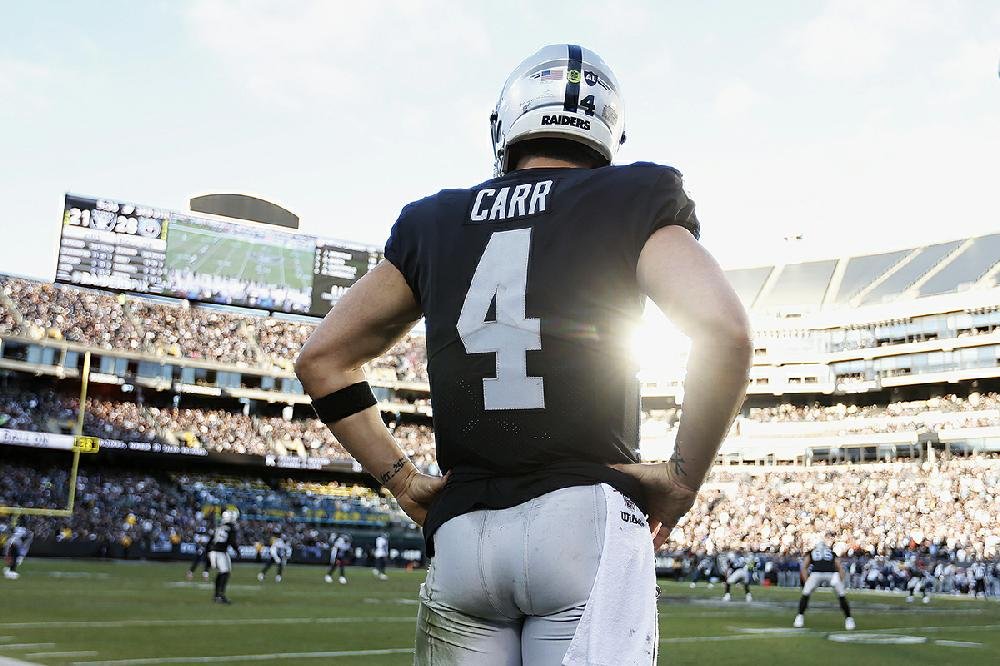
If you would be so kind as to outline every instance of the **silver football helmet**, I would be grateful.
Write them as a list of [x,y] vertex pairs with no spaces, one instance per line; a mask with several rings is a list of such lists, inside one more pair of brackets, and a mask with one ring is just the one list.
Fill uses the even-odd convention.
[[236,522],[239,516],[239,511],[235,509],[229,510],[224,510],[221,515],[221,520],[223,524],[232,524]]
[[538,138],[556,138],[572,140],[586,145],[611,162],[621,144],[625,142],[623,102],[618,81],[610,69],[596,53],[576,45],[548,45],[525,60],[511,73],[502,90],[495,110],[491,116],[491,131],[495,160],[495,175],[500,176],[507,172],[509,147],[520,141]]

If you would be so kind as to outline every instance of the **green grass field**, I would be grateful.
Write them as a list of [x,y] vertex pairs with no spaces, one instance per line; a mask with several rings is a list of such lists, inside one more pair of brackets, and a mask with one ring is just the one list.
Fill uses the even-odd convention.
[[[256,564],[237,564],[230,586],[231,607],[213,605],[208,583],[184,581],[185,564],[103,562],[27,559],[16,582],[0,579],[0,665],[25,664],[111,666],[212,663],[239,664],[316,664],[325,663],[401,665],[411,663],[417,590],[424,572],[391,571],[389,582],[376,581],[366,569],[352,569],[349,585],[325,584],[319,567],[291,566],[281,584],[256,582]],[[839,643],[843,621],[830,590],[818,590],[812,601],[805,630],[791,630],[798,591],[753,587],[754,602],[720,602],[721,588],[689,590],[685,584],[661,582],[661,664],[769,664],[891,665],[896,664],[1000,664],[1000,603],[940,597],[928,605],[907,605],[901,596],[858,592],[850,595],[858,625],[853,639],[912,641],[908,644]]]
[[311,285],[314,256],[314,248],[304,246],[300,249],[255,243],[233,237],[207,232],[199,227],[176,222],[169,229],[169,250],[166,260],[167,270],[185,271],[284,287],[298,291],[308,291]]

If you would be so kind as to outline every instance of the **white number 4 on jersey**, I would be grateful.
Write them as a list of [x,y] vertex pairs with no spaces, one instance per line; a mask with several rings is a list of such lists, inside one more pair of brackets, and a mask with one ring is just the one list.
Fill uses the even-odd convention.
[[[527,376],[526,351],[541,349],[540,319],[526,317],[525,308],[527,273],[532,229],[516,229],[492,234],[475,271],[457,323],[457,330],[468,353],[494,353],[496,357],[496,377],[482,380],[485,410],[526,409],[544,408],[543,378]],[[487,321],[487,315],[495,296],[495,321]]]

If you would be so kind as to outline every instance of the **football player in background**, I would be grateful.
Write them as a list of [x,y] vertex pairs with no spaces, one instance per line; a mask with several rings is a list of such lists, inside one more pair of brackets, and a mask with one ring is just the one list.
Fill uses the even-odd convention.
[[881,589],[883,584],[882,565],[878,558],[873,558],[864,565],[863,576],[864,583],[869,590]]
[[292,550],[290,545],[286,541],[283,535],[279,533],[273,540],[266,553],[266,561],[264,566],[257,576],[258,581],[262,582],[272,565],[276,565],[277,569],[275,577],[275,583],[281,583],[284,568],[291,555]]
[[213,600],[217,603],[230,604],[231,602],[226,595],[226,589],[231,573],[232,564],[230,550],[238,554],[237,546],[236,523],[238,513],[234,510],[224,510],[220,522],[216,527],[211,539],[209,556],[211,568],[216,571],[214,596]]
[[[339,300],[302,349],[295,369],[319,416],[345,448],[394,495],[405,512],[423,528],[431,565],[420,595],[415,664],[531,664],[652,663],[657,649],[655,553],[690,507],[744,396],[752,348],[746,312],[718,265],[698,242],[700,226],[677,169],[650,163],[610,166],[625,134],[620,84],[602,58],[578,45],[547,46],[520,64],[508,78],[491,119],[495,178],[470,188],[446,190],[405,207],[391,232],[383,262],[366,274]],[[692,339],[683,410],[670,462],[639,464],[639,384],[629,342],[648,296]],[[422,315],[425,324],[438,465],[447,473],[443,479],[423,475],[404,454],[384,424],[362,368],[401,338]]]
[[711,589],[714,585],[711,581],[711,577],[713,566],[713,558],[702,552],[697,562],[691,577],[690,588],[695,588],[699,580],[703,579],[707,582],[707,586]]
[[325,582],[332,583],[334,570],[339,567],[339,577],[338,582],[343,585],[348,583],[345,569],[346,563],[350,556],[352,547],[352,539],[351,535],[347,533],[337,534],[332,532],[330,536],[330,566],[325,576]]
[[905,568],[908,578],[906,583],[907,595],[906,599],[907,603],[913,603],[916,593],[920,593],[922,597],[922,603],[926,604],[930,602],[929,590],[933,588],[933,579],[929,574],[924,564],[915,556],[911,556],[905,564]]
[[794,628],[804,628],[804,616],[812,593],[818,586],[829,585],[837,594],[841,610],[845,615],[845,630],[854,630],[856,626],[846,596],[845,578],[841,563],[835,552],[822,540],[817,542],[812,551],[805,556],[800,569],[800,575],[803,587],[798,607],[798,612],[793,623]]
[[18,525],[13,530],[5,545],[5,554],[3,574],[6,579],[13,580],[18,579],[20,575],[16,569],[22,564],[28,553],[33,538],[33,534],[25,525]]
[[195,552],[192,558],[191,564],[186,574],[187,580],[192,580],[196,572],[199,565],[203,565],[203,570],[202,575],[205,580],[209,577],[209,569],[210,567],[208,550],[211,537],[210,532],[206,524],[202,523],[197,528],[194,537]]
[[746,602],[752,602],[752,596],[750,592],[750,585],[753,573],[756,568],[756,557],[751,553],[745,553],[742,549],[729,555],[725,577],[723,601],[731,601],[731,585],[742,583],[744,588]]
[[389,543],[388,536],[384,533],[376,536],[373,554],[375,561],[375,568],[371,571],[375,577],[383,581],[388,580],[386,573],[386,568],[389,552]]
[[987,594],[987,567],[983,561],[977,561],[969,567],[970,576],[972,580],[972,586],[971,593],[976,598],[986,598]]

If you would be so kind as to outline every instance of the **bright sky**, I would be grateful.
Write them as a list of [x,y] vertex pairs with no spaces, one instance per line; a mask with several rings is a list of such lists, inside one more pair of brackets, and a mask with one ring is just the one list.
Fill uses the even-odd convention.
[[543,44],[573,41],[594,49],[614,68],[625,92],[628,141],[617,161],[651,160],[679,167],[698,206],[706,244],[726,266],[765,264],[790,252],[782,237],[799,232],[798,258],[862,252],[1000,230],[1000,5],[995,1],[921,0],[741,2],[495,2],[171,1],[7,2],[0,6],[0,238],[0,271],[53,278],[63,192],[70,191],[184,210],[191,195],[215,191],[249,192],[280,203],[299,214],[306,232],[381,244],[402,205],[444,187],[469,186],[492,175],[487,120],[507,71]]

